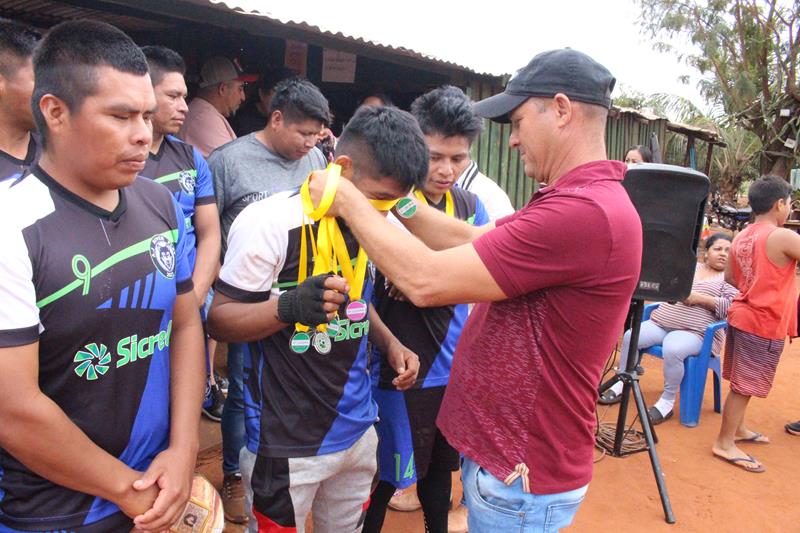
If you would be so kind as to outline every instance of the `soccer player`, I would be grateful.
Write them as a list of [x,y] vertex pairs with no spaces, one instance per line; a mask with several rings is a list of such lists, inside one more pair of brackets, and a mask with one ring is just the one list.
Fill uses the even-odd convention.
[[0,399],[0,494],[0,530],[99,532],[167,529],[184,509],[189,494],[198,444],[198,424],[203,382],[202,329],[192,286],[183,214],[166,187],[135,177],[144,167],[152,138],[150,120],[156,105],[145,56],[126,34],[101,22],[77,21],[54,26],[35,51],[34,115],[44,150],[38,164],[0,196],[0,243],[4,252],[0,260]]
[[34,30],[20,23],[0,18],[0,188],[5,188],[29,168],[39,156],[39,144],[35,136],[31,132],[36,130],[30,104],[34,83],[33,67],[31,58],[39,36]]
[[[459,454],[436,427],[436,419],[449,377],[453,354],[468,313],[468,304],[421,308],[405,300],[382,274],[376,275],[375,306],[381,319],[400,341],[420,357],[420,371],[415,385],[405,392],[397,391],[391,382],[394,373],[381,349],[375,349],[372,368],[373,394],[378,405],[381,423],[376,426],[379,436],[380,481],[370,500],[364,531],[378,533],[382,528],[387,505],[394,492],[417,483],[417,491],[424,512],[426,532],[447,533],[452,473],[459,468]],[[414,193],[420,200],[451,217],[481,226],[489,221],[487,213],[477,196],[454,185],[459,175],[458,166],[469,161],[469,145],[481,131],[482,121],[472,111],[470,102],[461,90],[451,86],[445,86],[419,96],[410,107],[424,134],[430,151],[429,169],[425,185]]]
[[[145,168],[140,174],[166,186],[171,192],[181,207],[186,226],[186,237],[190,246],[189,257],[195,296],[201,308],[218,271],[220,251],[220,227],[210,170],[204,158],[197,149],[175,137],[186,116],[187,106],[185,101],[187,90],[184,78],[185,64],[182,58],[177,52],[162,46],[147,46],[142,49],[148,62],[158,109],[151,119],[153,126],[153,141]],[[216,341],[209,341],[207,365],[209,372],[203,411],[211,420],[220,421],[225,398],[215,380],[213,370],[213,357],[216,346]]]
[[[353,279],[321,274],[303,279],[301,265],[311,274],[314,265],[328,257],[322,253],[312,261],[316,249],[323,249],[320,223],[310,224],[303,210],[304,189],[279,193],[245,208],[232,226],[209,318],[210,331],[223,341],[248,342],[254,368],[246,371],[247,452],[256,455],[252,478],[253,504],[259,532],[303,531],[307,515],[313,512],[315,533],[359,531],[376,472],[376,433],[377,407],[372,399],[367,364],[367,337],[386,354],[394,374],[387,368],[384,375],[399,390],[413,384],[419,367],[418,357],[396,340],[368,305],[374,284],[365,258],[356,260]],[[405,195],[413,185],[421,185],[427,173],[428,153],[422,134],[412,115],[394,108],[362,107],[350,120],[337,145],[336,163],[341,166],[342,176],[372,200],[391,200]],[[359,247],[346,226],[340,226],[343,246],[350,259],[358,256]],[[314,331],[315,325],[333,320],[326,332]],[[297,327],[295,323],[312,327],[310,334]],[[349,294],[350,302],[344,306],[344,293]],[[310,245],[314,234],[317,246]]]
[[[213,174],[215,193],[220,214],[223,246],[224,252],[231,224],[247,205],[281,191],[298,187],[312,171],[325,168],[327,162],[321,152],[315,147],[319,132],[330,120],[328,102],[316,86],[306,80],[295,78],[278,83],[270,103],[269,121],[263,129],[240,138],[215,151],[208,159]],[[240,468],[240,453],[245,444],[243,373],[246,345],[231,342],[228,347],[228,366],[229,388],[223,411],[221,424],[223,451],[223,485],[222,496],[227,520],[236,523],[245,523],[248,519],[242,477],[250,475]]]

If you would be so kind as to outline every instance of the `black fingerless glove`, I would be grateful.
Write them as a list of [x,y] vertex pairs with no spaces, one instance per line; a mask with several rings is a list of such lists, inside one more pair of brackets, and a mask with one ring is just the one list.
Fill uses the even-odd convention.
[[282,293],[279,298],[277,311],[279,320],[288,324],[300,323],[307,326],[314,327],[320,324],[327,323],[327,315],[323,308],[324,304],[323,294],[325,290],[324,281],[332,274],[321,274],[306,279],[293,290]]

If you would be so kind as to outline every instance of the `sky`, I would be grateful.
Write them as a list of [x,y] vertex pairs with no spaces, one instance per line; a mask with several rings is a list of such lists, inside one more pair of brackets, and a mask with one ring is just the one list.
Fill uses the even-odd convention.
[[[654,51],[651,40],[640,31],[639,9],[633,0],[459,0],[405,0],[388,2],[384,0],[306,0],[302,2],[282,2],[262,0],[223,0],[224,4],[266,12],[283,21],[300,19],[329,31],[337,31],[385,44],[405,47],[469,67],[477,71],[497,74],[513,72],[528,63],[535,54],[550,49],[568,47],[583,51],[608,68],[617,79],[617,85],[648,94],[664,92],[685,97],[703,109],[708,109],[696,88],[700,73],[680,63],[675,55]],[[692,79],[689,85],[679,83],[678,77],[689,74]]]

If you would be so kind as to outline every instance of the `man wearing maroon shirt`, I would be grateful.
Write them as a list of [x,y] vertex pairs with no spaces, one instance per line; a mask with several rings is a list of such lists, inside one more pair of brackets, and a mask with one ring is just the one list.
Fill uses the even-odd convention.
[[[524,209],[483,227],[472,227],[417,202],[415,210],[398,203],[397,215],[418,240],[386,222],[350,184],[341,181],[329,214],[343,217],[378,268],[418,307],[477,301],[456,350],[450,381],[437,422],[448,441],[464,455],[462,478],[469,510],[469,532],[524,531],[555,531],[570,524],[586,492],[592,473],[596,391],[605,360],[620,332],[639,273],[642,249],[641,222],[621,184],[626,166],[606,159],[604,132],[614,79],[609,71],[581,52],[565,49],[540,53],[510,80],[504,92],[474,105],[478,115],[513,124],[509,145],[519,149],[526,173],[542,185]],[[326,181],[321,170],[311,183],[317,203]]]

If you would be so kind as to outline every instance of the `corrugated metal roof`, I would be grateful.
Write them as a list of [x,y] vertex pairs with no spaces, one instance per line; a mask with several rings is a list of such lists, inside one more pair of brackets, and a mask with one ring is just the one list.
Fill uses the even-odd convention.
[[0,0],[0,15],[9,18],[25,20],[40,27],[48,27],[69,20],[76,20],[89,19],[102,21],[129,30],[159,30],[166,29],[173,26],[158,21],[108,12],[99,7],[95,9],[71,5],[52,0]]
[[[467,66],[439,58],[427,53],[416,51],[406,47],[370,39],[357,35],[359,29],[355,27],[342,28],[333,27],[326,20],[324,14],[325,10],[312,5],[307,5],[300,2],[270,2],[266,8],[264,0],[189,0],[198,3],[208,3],[248,15],[258,16],[303,30],[315,32],[356,44],[368,45],[379,48],[387,52],[430,62],[483,76],[499,77],[497,73],[479,72]],[[328,9],[336,9],[335,2],[328,7]]]

